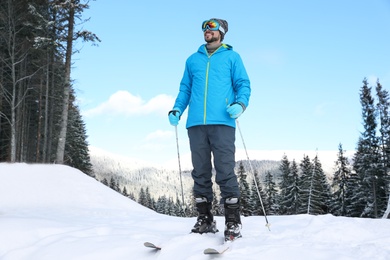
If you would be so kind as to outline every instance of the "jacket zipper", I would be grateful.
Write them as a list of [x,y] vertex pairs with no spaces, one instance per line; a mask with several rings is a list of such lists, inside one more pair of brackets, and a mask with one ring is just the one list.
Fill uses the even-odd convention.
[[206,120],[207,110],[206,112],[207,106],[207,101],[208,85],[208,76],[210,64],[210,58],[211,54],[208,58],[207,66],[206,71],[205,89],[204,98],[204,124],[206,124]]
[[215,50],[212,54],[208,55],[208,52],[206,46],[205,47],[206,52],[208,57],[208,60],[206,70],[205,88],[204,101],[204,125],[206,124],[207,106],[207,102],[208,84],[208,78],[209,74],[210,62],[211,56],[219,50],[223,45],[220,46],[220,47]]

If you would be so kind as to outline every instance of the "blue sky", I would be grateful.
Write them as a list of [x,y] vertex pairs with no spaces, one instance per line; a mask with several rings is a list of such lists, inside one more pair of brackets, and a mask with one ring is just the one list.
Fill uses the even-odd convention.
[[[160,1],[128,1],[124,0],[108,1],[99,0],[90,2],[90,9],[84,13],[84,18],[92,18],[82,27],[97,34],[102,40],[98,47],[85,43],[77,43],[80,52],[74,55],[72,76],[80,106],[86,124],[89,144],[112,153],[157,163],[177,162],[175,130],[168,122],[167,113],[172,107],[177,94],[186,59],[204,43],[201,22],[212,17],[226,19],[230,25],[224,41],[241,55],[251,81],[252,93],[249,107],[239,119],[249,156],[254,159],[267,159],[273,155],[280,160],[284,152],[299,151],[299,161],[307,151],[332,151],[335,155],[340,142],[345,150],[354,150],[362,128],[359,92],[363,80],[366,76],[373,87],[378,78],[385,89],[390,89],[390,1],[384,0],[274,1],[232,1],[208,2],[172,0]],[[184,115],[178,127],[179,145],[183,160],[188,159],[189,149]],[[236,145],[241,156],[243,146],[238,131]]]

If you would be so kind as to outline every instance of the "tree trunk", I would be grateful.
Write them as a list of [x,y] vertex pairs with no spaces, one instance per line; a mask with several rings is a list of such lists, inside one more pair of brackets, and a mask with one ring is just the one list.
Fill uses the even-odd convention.
[[74,21],[75,8],[72,4],[69,11],[68,26],[67,45],[65,59],[65,75],[63,103],[62,115],[61,118],[60,131],[57,149],[56,158],[56,163],[63,164],[64,162],[64,156],[66,139],[67,131],[68,120],[69,100],[71,84],[70,76],[71,68],[72,45],[73,43]]
[[48,60],[47,58],[46,75],[45,94],[44,116],[44,121],[43,125],[44,125],[43,135],[43,139],[42,156],[41,162],[48,162],[47,157],[48,131],[48,126],[49,106],[49,90],[50,70],[50,63],[49,54],[47,54]]
[[[11,63],[12,67],[11,71],[12,77],[12,93],[10,107],[11,105],[11,126],[10,124],[11,130],[11,136],[10,149],[11,147],[10,159],[11,163],[15,162],[16,160],[16,84],[17,86],[16,80],[15,63],[14,59],[15,59],[13,52],[11,55]],[[13,51],[14,47],[14,46],[10,46]]]

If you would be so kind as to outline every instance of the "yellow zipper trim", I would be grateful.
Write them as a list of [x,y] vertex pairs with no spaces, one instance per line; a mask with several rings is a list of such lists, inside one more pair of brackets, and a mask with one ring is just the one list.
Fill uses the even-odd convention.
[[[206,111],[207,106],[207,102],[208,84],[208,80],[210,64],[210,60],[211,56],[219,50],[219,48],[224,47],[224,44],[223,44],[215,50],[212,54],[208,55],[208,60],[207,64],[206,73],[205,87],[204,102],[204,124],[206,124],[206,120],[207,110]],[[208,52],[206,46],[205,47],[206,53],[208,54]]]
[[211,54],[209,57],[209,59],[207,64],[206,73],[205,87],[204,102],[204,124],[206,124],[206,117],[207,113],[206,109],[207,105],[207,101],[208,85],[208,76],[210,64],[210,58]]

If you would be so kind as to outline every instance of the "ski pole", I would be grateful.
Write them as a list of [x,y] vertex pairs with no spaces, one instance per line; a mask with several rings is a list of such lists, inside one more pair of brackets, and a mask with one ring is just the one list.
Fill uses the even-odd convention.
[[182,203],[182,208],[184,216],[186,216],[184,206],[184,194],[183,190],[182,175],[180,159],[179,144],[178,140],[178,136],[177,125],[175,125],[176,140],[177,148],[178,161],[179,169],[180,182],[181,186]]
[[264,215],[266,223],[266,226],[270,232],[270,224],[268,221],[265,209],[263,203],[260,193],[259,189],[254,172],[251,162],[249,158],[248,154],[244,140],[240,127],[238,119],[236,119],[236,123],[242,140],[244,148],[247,158],[247,160],[250,166],[251,171],[254,181],[257,192],[261,205]]

